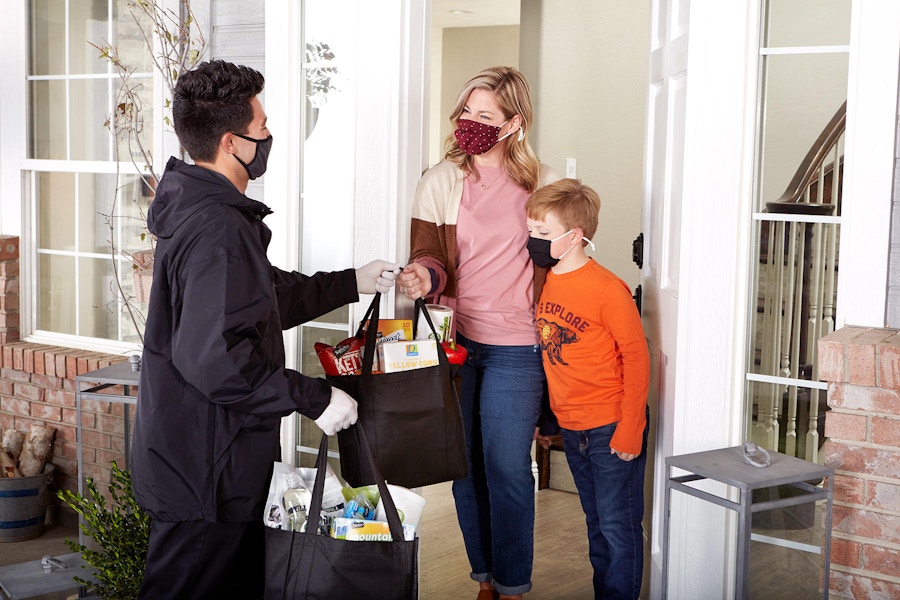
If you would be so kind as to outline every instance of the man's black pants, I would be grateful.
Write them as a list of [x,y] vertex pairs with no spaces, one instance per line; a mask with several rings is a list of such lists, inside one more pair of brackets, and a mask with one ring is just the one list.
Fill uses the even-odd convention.
[[262,599],[264,585],[264,531],[262,522],[243,523],[177,522],[152,521],[147,559],[139,600],[195,600]]

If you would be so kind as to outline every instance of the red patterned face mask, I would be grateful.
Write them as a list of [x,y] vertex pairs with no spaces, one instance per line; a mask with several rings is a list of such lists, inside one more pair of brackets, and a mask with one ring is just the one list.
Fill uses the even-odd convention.
[[459,119],[457,122],[457,128],[454,133],[455,138],[459,146],[466,154],[473,155],[483,154],[489,150],[501,140],[512,134],[512,132],[508,133],[502,137],[498,137],[500,129],[509,121],[507,120],[499,126],[495,126],[465,119]]

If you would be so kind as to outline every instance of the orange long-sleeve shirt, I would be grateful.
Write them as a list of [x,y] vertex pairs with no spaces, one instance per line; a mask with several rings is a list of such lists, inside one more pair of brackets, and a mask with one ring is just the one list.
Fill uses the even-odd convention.
[[580,269],[560,275],[549,271],[540,299],[536,316],[551,405],[561,427],[572,430],[585,430],[619,422],[610,445],[618,451],[635,454],[641,451],[650,370],[648,349],[640,318],[627,285],[610,271],[591,260]]

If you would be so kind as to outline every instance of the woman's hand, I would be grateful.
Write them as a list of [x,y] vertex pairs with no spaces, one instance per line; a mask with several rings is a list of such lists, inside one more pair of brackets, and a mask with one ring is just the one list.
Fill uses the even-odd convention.
[[421,264],[415,263],[409,263],[403,270],[397,278],[398,286],[401,292],[410,300],[414,300],[420,297],[424,297],[431,289],[432,284],[429,270]]

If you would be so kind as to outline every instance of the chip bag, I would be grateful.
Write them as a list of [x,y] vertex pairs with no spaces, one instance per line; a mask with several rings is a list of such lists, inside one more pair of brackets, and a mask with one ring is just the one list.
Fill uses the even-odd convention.
[[320,342],[314,343],[314,348],[326,374],[335,376],[348,375],[361,375],[363,353],[365,344],[365,337],[350,337],[333,346]]

